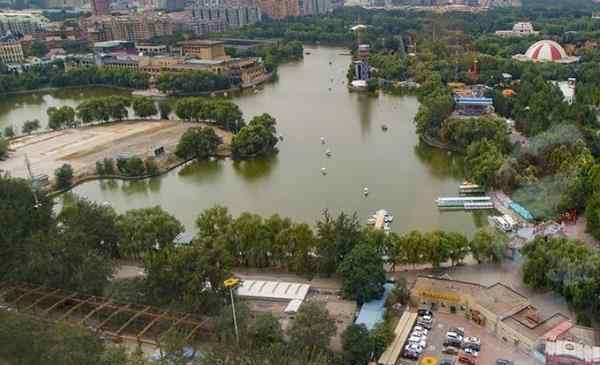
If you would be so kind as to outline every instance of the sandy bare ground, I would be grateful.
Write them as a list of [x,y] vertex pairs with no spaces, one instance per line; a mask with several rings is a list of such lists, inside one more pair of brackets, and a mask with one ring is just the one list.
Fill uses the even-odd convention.
[[[11,141],[9,159],[0,162],[0,169],[10,173],[13,177],[28,177],[25,161],[25,154],[29,158],[34,175],[45,174],[53,178],[55,169],[67,163],[73,167],[76,176],[94,173],[96,161],[106,158],[115,158],[120,155],[137,156],[144,158],[151,156],[155,147],[164,146],[167,155],[172,154],[181,135],[190,127],[203,125],[199,123],[188,123],[180,121],[158,120],[126,121],[82,128],[60,130],[26,136]],[[222,130],[215,128],[216,133],[221,136],[227,145],[231,142],[231,134]]]

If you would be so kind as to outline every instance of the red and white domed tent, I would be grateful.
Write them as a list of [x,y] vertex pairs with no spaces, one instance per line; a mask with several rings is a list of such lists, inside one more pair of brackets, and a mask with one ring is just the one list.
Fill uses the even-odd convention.
[[525,55],[520,54],[513,56],[513,58],[522,61],[545,62],[568,63],[576,62],[579,58],[577,57],[569,57],[562,46],[556,42],[551,40],[541,40],[530,46]]

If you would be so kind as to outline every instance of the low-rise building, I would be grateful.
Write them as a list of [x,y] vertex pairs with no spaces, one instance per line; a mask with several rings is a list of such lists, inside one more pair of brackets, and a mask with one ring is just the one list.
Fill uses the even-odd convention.
[[224,60],[229,59],[225,52],[224,46],[224,42],[220,41],[208,40],[192,40],[190,41],[179,42],[179,46],[181,46],[181,51],[183,56],[187,56],[194,57],[199,59],[212,60]]
[[536,344],[543,340],[559,328],[567,323],[571,323],[567,316],[557,313],[547,316],[542,315],[538,309],[531,305],[526,297],[507,286],[497,283],[491,286],[484,286],[476,283],[429,276],[419,276],[411,291],[411,295],[419,306],[462,315],[485,328],[502,340],[527,352],[535,351]]
[[534,30],[533,25],[529,22],[521,22],[514,24],[512,30],[500,30],[495,32],[496,36],[507,37],[517,37],[530,36],[534,36],[539,34],[539,32]]
[[24,62],[24,56],[22,48],[21,43],[17,41],[10,41],[6,42],[0,42],[0,61],[4,64],[20,64]]
[[24,34],[32,34],[46,30],[50,22],[47,18],[43,16],[41,11],[35,11],[31,10],[29,11],[0,11],[0,33],[4,34],[8,32]]
[[65,63],[66,70],[77,68],[96,66],[111,69],[123,69],[134,70],[147,73],[154,77],[159,77],[162,73],[169,72],[198,71],[204,71],[230,78],[232,84],[245,88],[254,86],[265,81],[270,77],[260,59],[256,58],[210,60],[206,59],[198,59],[181,56],[149,56],[121,53],[111,54],[99,53],[95,55],[68,56]]
[[165,45],[143,44],[136,43],[135,47],[138,53],[143,55],[150,56],[166,55],[168,52],[168,47]]

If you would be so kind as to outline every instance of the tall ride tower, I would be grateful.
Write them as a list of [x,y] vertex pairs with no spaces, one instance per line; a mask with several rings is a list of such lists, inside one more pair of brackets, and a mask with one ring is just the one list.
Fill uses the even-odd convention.
[[363,44],[363,33],[366,29],[366,25],[359,24],[351,28],[357,35],[357,47],[358,58],[354,61],[355,69],[355,74],[356,76],[355,81],[361,81],[360,84],[366,84],[370,77],[370,67],[368,61],[369,54],[370,50],[370,46],[367,44]]

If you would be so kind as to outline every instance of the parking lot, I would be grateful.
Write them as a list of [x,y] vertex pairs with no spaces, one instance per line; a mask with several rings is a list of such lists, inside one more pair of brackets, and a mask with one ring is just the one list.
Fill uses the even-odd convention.
[[481,342],[481,349],[477,358],[477,365],[494,365],[497,359],[504,359],[512,361],[516,365],[531,365],[535,363],[534,359],[527,354],[517,351],[516,348],[502,341],[486,331],[481,327],[458,315],[435,312],[433,318],[432,328],[427,337],[427,345],[425,349],[418,360],[410,360],[403,358],[400,359],[402,363],[411,364],[419,364],[424,357],[434,357],[439,365],[440,360],[447,359],[453,360],[456,365],[459,364],[457,355],[450,355],[442,353],[447,332],[450,328],[457,327],[464,329],[465,336],[470,337],[478,337]]

